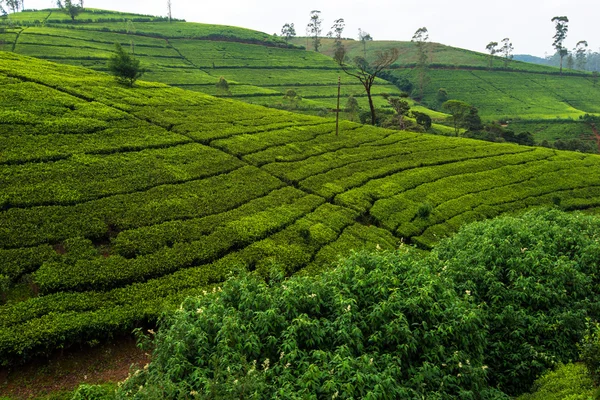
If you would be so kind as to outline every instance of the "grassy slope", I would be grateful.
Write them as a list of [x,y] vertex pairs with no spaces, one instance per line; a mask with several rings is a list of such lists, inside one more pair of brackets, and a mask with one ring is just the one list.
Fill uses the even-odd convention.
[[[530,122],[509,124],[510,128],[517,132],[530,131],[539,143],[544,140],[591,138],[591,130],[588,125],[577,121],[580,116],[587,113],[600,115],[600,84],[595,84],[591,76],[583,74],[579,71],[565,71],[566,76],[559,76],[557,68],[515,61],[510,61],[505,68],[503,59],[496,57],[493,62],[494,70],[488,70],[490,56],[486,54],[455,48],[431,42],[428,47],[430,68],[427,73],[430,81],[425,90],[423,103],[434,109],[439,108],[437,93],[440,88],[446,89],[450,99],[458,99],[476,106],[484,120],[521,120]],[[413,42],[375,41],[366,43],[366,54],[368,59],[375,57],[377,52],[393,47],[399,48],[401,54],[393,72],[394,76],[407,78],[413,83],[417,82],[417,73],[413,68],[417,61],[417,50]],[[356,56],[363,56],[365,50],[361,42],[348,40],[344,42],[351,59]],[[323,39],[323,53],[333,55],[333,40]],[[299,44],[304,43],[303,39],[296,39],[294,43]]]
[[345,122],[338,137],[330,120],[262,108],[142,81],[133,89],[120,88],[109,76],[81,68],[69,67],[0,52],[0,244],[0,273],[9,284],[7,305],[0,307],[0,359],[4,362],[26,358],[63,345],[105,338],[157,317],[165,307],[175,307],[184,297],[213,288],[235,267],[267,273],[274,264],[288,272],[313,271],[353,248],[395,248],[401,239],[427,246],[457,230],[463,223],[539,205],[561,204],[565,209],[595,209],[600,206],[600,158],[596,156],[379,129]]
[[[21,54],[105,71],[107,58],[111,55],[115,41],[129,47],[133,40],[136,54],[148,70],[144,78],[214,95],[232,97],[251,103],[316,112],[336,107],[337,85],[338,76],[342,77],[342,106],[350,94],[357,97],[361,106],[366,109],[368,105],[363,89],[359,82],[344,75],[332,59],[324,55],[299,49],[284,48],[280,38],[243,28],[182,22],[152,21],[152,18],[97,10],[80,16],[75,24],[58,10],[23,12],[9,16],[15,25],[21,24],[23,29],[14,29],[4,35],[6,43],[14,44],[14,51]],[[375,93],[398,93],[398,88],[379,79]],[[218,92],[214,85],[222,75],[230,84],[230,93]],[[282,98],[288,89],[294,90],[304,98],[298,102],[291,102]],[[387,101],[376,95],[375,100],[377,107],[387,106]],[[127,20],[136,21],[128,26]]]

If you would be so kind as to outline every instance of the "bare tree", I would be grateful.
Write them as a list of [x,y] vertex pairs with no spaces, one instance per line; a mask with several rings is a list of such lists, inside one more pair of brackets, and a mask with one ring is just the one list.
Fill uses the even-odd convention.
[[378,52],[376,58],[373,62],[369,63],[362,57],[355,57],[354,62],[357,69],[352,69],[345,63],[346,53],[344,47],[341,47],[341,51],[337,52],[335,58],[338,63],[345,73],[356,78],[363,84],[368,98],[371,114],[371,124],[375,125],[376,119],[376,115],[371,93],[371,89],[378,75],[384,70],[391,66],[399,58],[399,51],[395,48],[381,52]]
[[168,17],[170,24],[172,21],[172,2],[171,0],[167,0]]
[[426,27],[422,27],[417,30],[413,36],[411,41],[415,43],[417,47],[418,53],[417,71],[418,73],[419,101],[423,99],[425,87],[429,84],[429,78],[427,74],[428,65],[427,42],[429,38],[428,31]]

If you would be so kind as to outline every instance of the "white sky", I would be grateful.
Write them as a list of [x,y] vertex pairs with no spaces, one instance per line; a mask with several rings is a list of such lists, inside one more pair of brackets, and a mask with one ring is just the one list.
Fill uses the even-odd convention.
[[[565,15],[570,19],[568,35],[564,45],[571,50],[579,40],[587,40],[592,51],[600,51],[600,32],[597,28],[600,24],[600,0],[550,0],[542,1],[520,0],[504,0],[500,2],[488,2],[473,0],[427,0],[404,2],[397,0],[347,0],[297,1],[275,0],[248,1],[240,0],[199,1],[172,0],[173,17],[195,22],[240,26],[278,35],[284,23],[294,23],[298,36],[304,35],[311,10],[320,10],[323,21],[323,36],[328,32],[335,19],[343,17],[347,25],[343,36],[356,38],[359,26],[376,40],[410,40],[414,32],[421,27],[427,27],[431,41],[482,52],[490,41],[499,41],[508,36],[514,45],[514,54],[530,54],[540,56],[553,53],[552,38],[555,32],[552,17]],[[166,15],[166,0],[84,0],[84,6],[89,7],[156,15]],[[52,0],[24,0],[27,9],[55,7],[56,2]]]

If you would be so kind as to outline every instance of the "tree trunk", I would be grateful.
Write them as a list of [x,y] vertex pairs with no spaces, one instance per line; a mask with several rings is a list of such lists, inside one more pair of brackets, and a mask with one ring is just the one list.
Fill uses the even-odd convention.
[[375,110],[371,94],[371,85],[367,84],[364,85],[367,94],[371,113],[371,125],[375,126],[376,121],[376,117]]

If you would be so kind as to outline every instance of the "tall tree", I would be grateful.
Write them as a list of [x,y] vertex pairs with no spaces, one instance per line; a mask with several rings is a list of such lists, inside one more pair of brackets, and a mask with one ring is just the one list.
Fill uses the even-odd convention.
[[288,24],[290,23],[287,23],[283,25],[281,32],[281,34],[287,44],[292,37],[296,36],[296,32],[295,30],[294,23]]
[[320,17],[321,12],[317,10],[313,10],[310,14],[310,20],[307,26],[307,30],[313,38],[313,46],[315,51],[318,52],[321,45],[320,37],[319,36],[322,31],[322,20]]
[[510,60],[512,60],[513,56],[512,52],[513,52],[514,48],[512,43],[511,43],[509,38],[505,38],[501,41],[502,45],[502,46],[500,50],[502,54],[504,61],[504,65],[505,69],[507,67]]
[[551,21],[555,23],[555,28],[556,32],[553,38],[554,39],[553,46],[560,58],[560,73],[562,76],[563,59],[568,53],[567,49],[563,45],[564,41],[566,38],[568,31],[568,25],[569,19],[565,16],[554,16]]
[[343,32],[343,31],[345,27],[345,22],[343,18],[338,18],[340,19],[335,20],[333,25],[331,29],[332,29],[333,34],[335,37],[335,47],[336,49],[343,45],[341,41]]
[[423,99],[425,88],[429,82],[429,78],[427,74],[427,64],[428,59],[427,48],[427,42],[429,38],[428,31],[426,27],[420,27],[414,34],[411,41],[415,43],[418,51],[417,70],[417,76],[419,91],[419,100]]
[[345,64],[346,54],[344,47],[342,46],[341,51],[336,54],[336,60],[345,73],[359,80],[364,87],[368,98],[371,115],[371,124],[375,126],[376,118],[376,114],[371,93],[371,89],[377,76],[384,70],[391,66],[398,58],[400,52],[396,48],[381,52],[378,52],[376,58],[373,62],[369,63],[362,57],[355,57],[354,62],[357,69],[351,68]]
[[493,59],[495,55],[496,54],[497,54],[499,50],[497,48],[499,44],[497,43],[499,42],[495,42],[491,41],[486,47],[487,52],[488,51],[490,55],[489,60],[489,65],[490,71],[493,67]]
[[61,0],[57,0],[57,6],[64,12],[72,18],[73,22],[77,16],[83,11],[82,2],[79,3],[81,4],[76,4],[71,0],[65,0],[64,2],[64,6]]
[[366,45],[367,41],[373,41],[373,40],[372,36],[368,33],[364,31],[361,30],[361,28],[359,28],[359,37],[358,35],[359,41],[361,41],[363,45],[363,58],[366,59]]
[[167,7],[169,23],[173,22],[172,21],[172,2],[171,0],[167,0]]
[[584,40],[577,42],[575,49],[574,47],[574,51],[577,65],[578,70],[585,70],[586,68],[587,58],[587,54],[588,42]]

